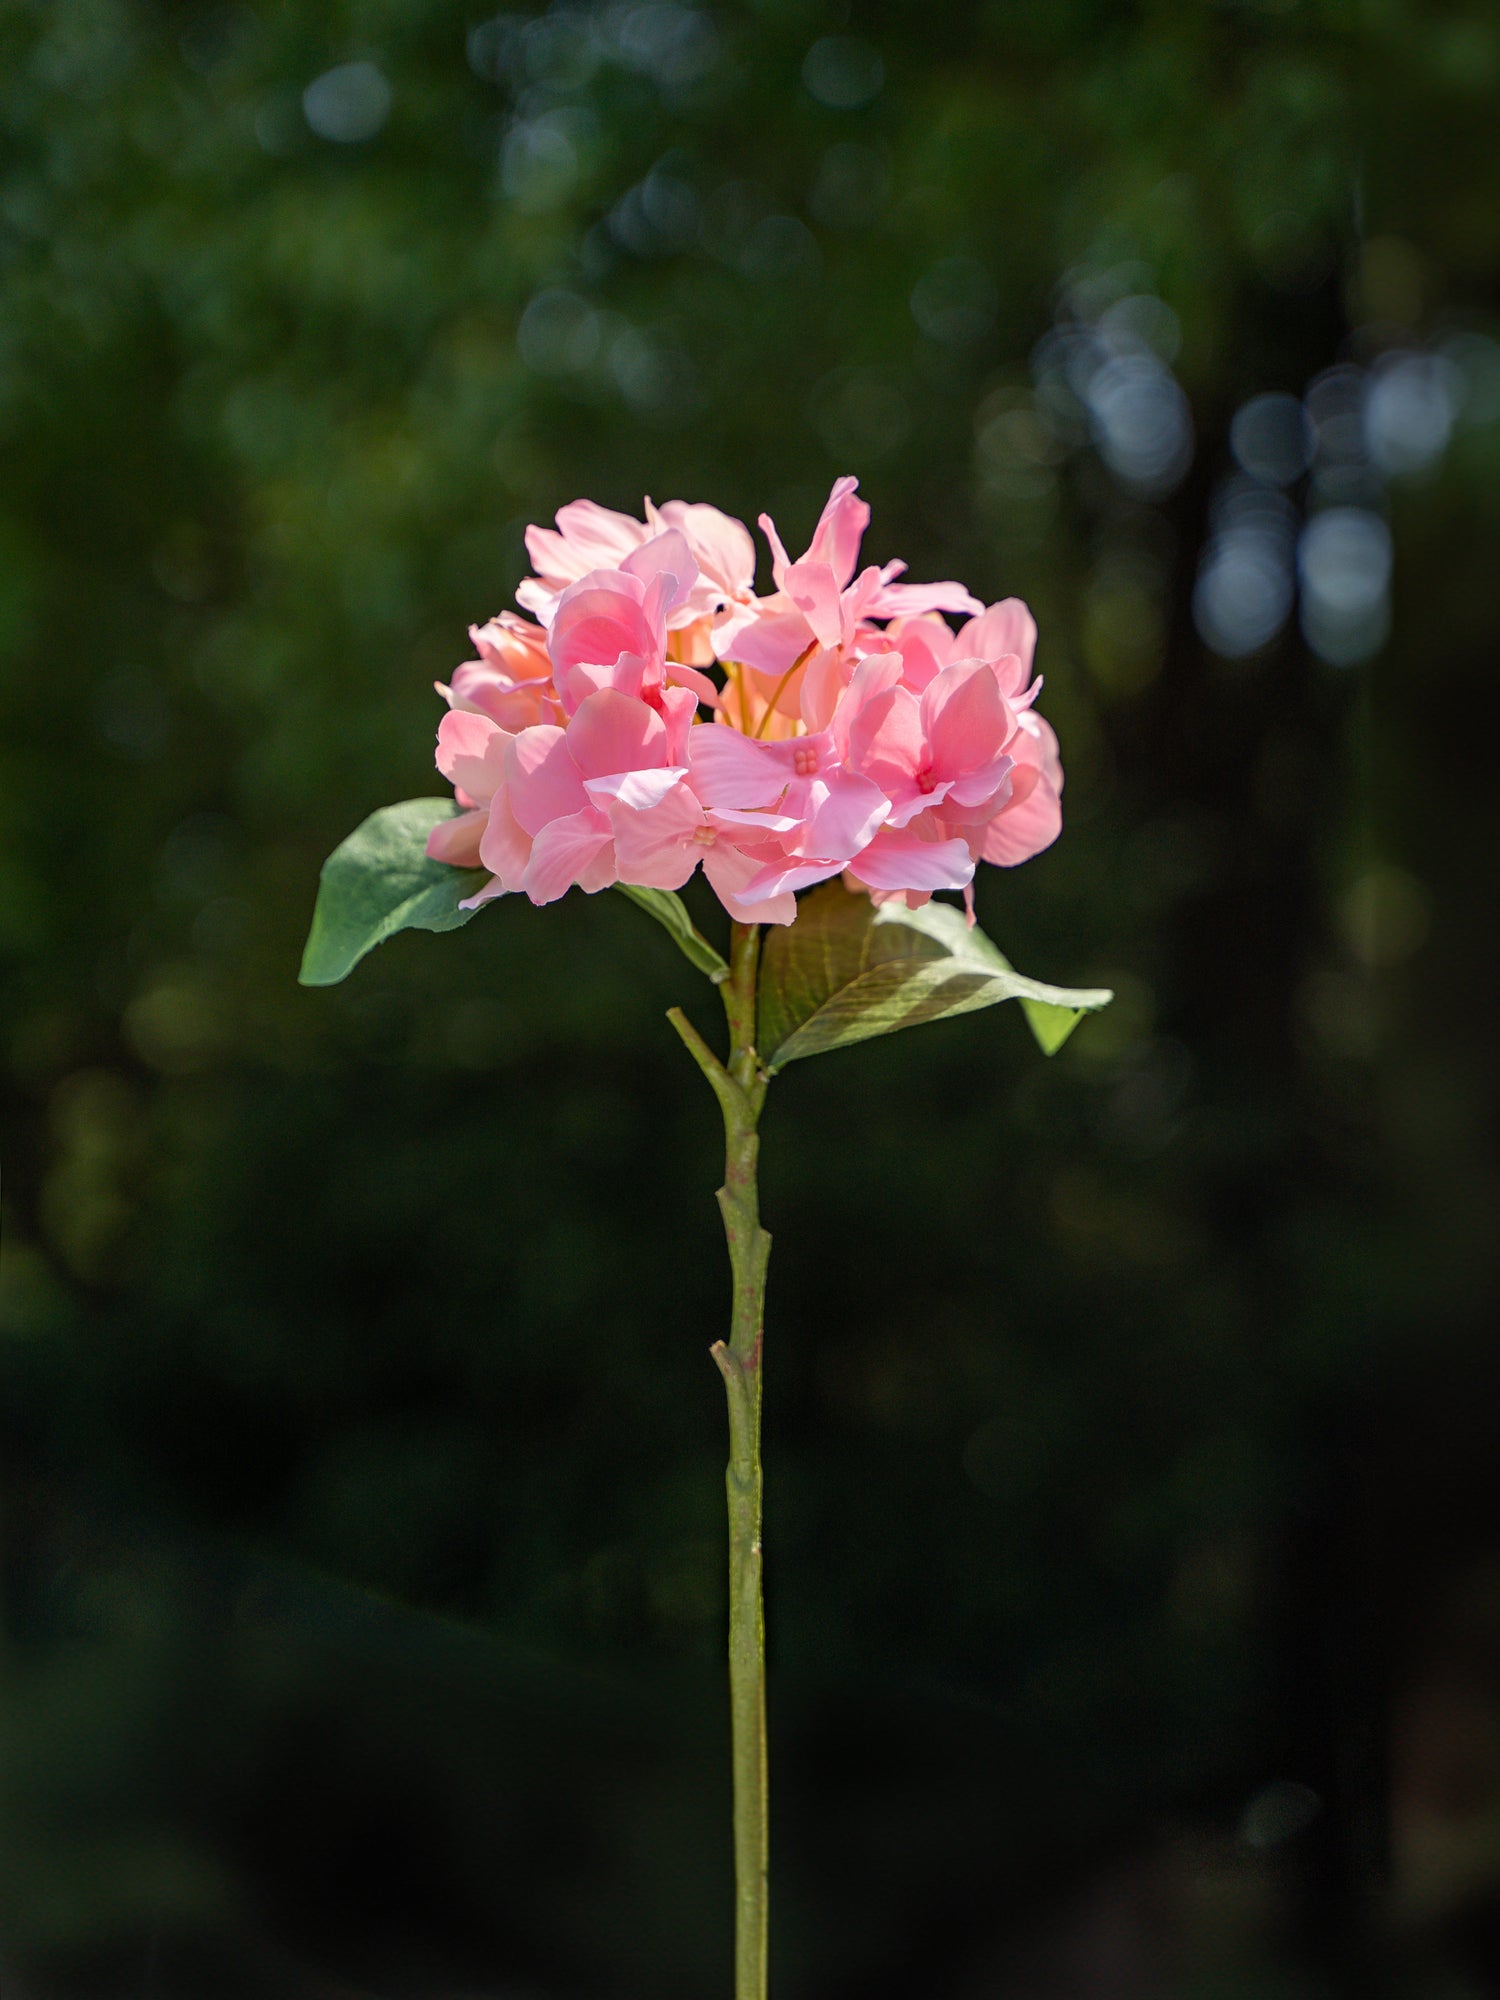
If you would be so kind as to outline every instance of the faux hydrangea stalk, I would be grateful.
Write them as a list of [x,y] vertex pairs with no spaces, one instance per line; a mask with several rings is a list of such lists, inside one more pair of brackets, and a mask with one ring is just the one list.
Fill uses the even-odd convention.
[[[764,2000],[767,1985],[768,1823],[760,1435],[768,1235],[760,1223],[757,1178],[760,1114],[771,1078],[787,1061],[1016,997],[1048,1054],[1109,992],[1052,988],[1020,976],[973,923],[972,884],[978,864],[1017,865],[1059,836],[1063,777],[1055,737],[1036,709],[1035,622],[1014,598],[986,608],[957,583],[907,584],[902,563],[857,568],[869,510],[848,477],[836,482],[806,552],[794,563],[765,514],[773,590],[757,595],[755,543],[743,524],[706,505],[646,503],[640,520],[578,500],[526,537],[534,572],[515,591],[518,605],[471,632],[476,653],[446,684],[435,762],[454,793],[376,811],[325,863],[302,971],[304,984],[335,983],[373,946],[401,929],[451,930],[506,893],[546,905],[569,891],[618,887],[649,911],[722,994],[730,1046],[721,1060],[677,1007],[668,1017],[714,1090],[726,1128],[725,1178],[719,1194],[733,1278],[729,1337],[712,1345],[728,1398],[729,1633],[737,1893],[735,2000]],[[676,893],[700,867],[732,923],[728,960],[696,928]],[[959,891],[963,910],[932,897]]]

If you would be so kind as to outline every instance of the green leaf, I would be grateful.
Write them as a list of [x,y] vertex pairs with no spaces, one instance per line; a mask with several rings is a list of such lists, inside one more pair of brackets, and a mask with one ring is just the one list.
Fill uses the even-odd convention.
[[460,901],[477,893],[489,877],[485,870],[460,868],[428,858],[424,848],[434,825],[461,812],[453,798],[408,800],[376,811],[336,848],[323,865],[317,899],[299,976],[301,984],[320,987],[340,982],[366,953],[402,929],[415,928],[438,932],[457,929],[476,912],[459,908]]
[[981,931],[969,929],[961,912],[946,904],[930,903],[915,912],[895,903],[876,907],[835,880],[804,897],[793,925],[769,929],[761,958],[758,1045],[761,1060],[772,1072],[790,1061],[1013,998],[1021,999],[1035,1037],[1049,1055],[1059,1048],[1083,1013],[1102,1008],[1114,996],[1105,989],[1058,989],[1019,975]]
[[666,930],[690,962],[718,985],[728,976],[729,968],[725,960],[694,926],[681,899],[673,892],[621,883],[617,885],[624,894],[655,918]]

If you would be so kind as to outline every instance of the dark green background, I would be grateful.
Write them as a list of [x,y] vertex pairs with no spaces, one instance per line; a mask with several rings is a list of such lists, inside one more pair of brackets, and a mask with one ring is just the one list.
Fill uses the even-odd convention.
[[[1500,302],[1500,18],[1485,0],[1017,0],[564,8],[493,31],[447,0],[192,8],[134,0],[3,0],[0,9],[0,1394],[5,1610],[0,1676],[0,1975],[8,1998],[686,2000],[727,1992],[731,1903],[721,1561],[722,1389],[705,1352],[726,1311],[712,1100],[661,1017],[676,999],[712,1026],[709,990],[622,897],[500,904],[458,936],[398,938],[331,993],[294,984],[319,861],[375,805],[432,790],[433,692],[523,572],[521,529],[569,499],[706,498],[804,542],[832,478],[856,470],[876,511],[867,554],[1032,602],[1069,781],[1062,843],[979,887],[980,921],[1027,972],[1121,994],[1050,1066],[1006,1008],[788,1069],[765,1116],[776,1981],[783,2000],[1247,2000],[1387,1992],[1454,2000],[1500,1992],[1500,1369],[1495,1362],[1496,600],[1500,427],[1476,400],[1431,468],[1392,485],[1394,630],[1373,660],[1331,667],[1290,630],[1245,661],[1217,659],[1194,630],[1191,589],[1236,405],[1344,360],[1495,330]],[[1175,491],[1147,500],[1037,427],[1027,358],[1083,274],[1171,305],[1197,450]],[[392,93],[381,131],[343,144],[309,129],[304,86],[349,60],[377,63]],[[984,266],[994,297],[943,322],[923,276],[952,256]]]

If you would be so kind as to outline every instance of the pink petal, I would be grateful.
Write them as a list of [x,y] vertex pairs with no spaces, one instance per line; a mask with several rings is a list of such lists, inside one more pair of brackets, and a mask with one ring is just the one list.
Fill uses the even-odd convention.
[[903,662],[903,678],[908,686],[919,692],[954,658],[954,639],[950,630],[939,616],[923,616],[902,620],[887,629],[885,641],[899,649]]
[[954,581],[925,584],[890,583],[881,588],[868,614],[877,618],[915,616],[930,612],[948,612],[972,615],[983,612],[984,606],[965,587]]
[[480,864],[480,841],[489,817],[489,807],[482,807],[436,823],[429,834],[425,851],[429,858],[460,867],[474,867]]
[[804,561],[788,568],[783,585],[785,592],[803,615],[811,632],[823,646],[836,648],[842,643],[843,631],[840,590],[832,569],[825,563]]
[[930,842],[910,830],[896,832],[883,829],[863,852],[849,863],[849,871],[867,885],[875,889],[928,891],[964,888],[972,879],[976,863],[966,843],[958,839]]
[[762,872],[764,864],[760,854],[717,841],[703,852],[704,873],[718,898],[732,919],[738,922],[792,923],[796,914],[795,896],[790,892],[776,894],[752,904],[743,901],[743,893],[754,878]]
[[474,895],[460,900],[458,908],[470,911],[478,909],[488,902],[508,893],[505,887],[498,879],[491,877]]
[[984,831],[980,852],[984,861],[1003,866],[1015,866],[1047,848],[1060,835],[1062,820],[1060,799],[1050,780],[1034,767],[1020,767],[1015,774],[1016,786],[1011,803],[1003,807]]
[[568,749],[562,729],[552,725],[538,725],[510,739],[506,754],[506,789],[515,818],[528,834],[537,835],[550,822],[579,813],[588,803],[578,769]]
[[791,562],[772,519],[767,513],[761,513],[758,518],[758,523],[771,549],[773,562],[773,579],[779,591]]
[[663,767],[624,772],[585,781],[585,789],[592,801],[607,810],[611,799],[636,810],[647,810],[660,804],[688,775],[685,767]]
[[437,733],[436,765],[443,776],[477,802],[487,801],[503,780],[505,748],[510,738],[486,717],[455,709],[443,717]]
[[538,575],[558,581],[572,581],[591,570],[617,567],[650,533],[644,524],[626,515],[609,510],[585,498],[564,505],[555,516],[558,532],[530,526],[524,539]]
[[551,670],[544,629],[505,610],[482,626],[470,626],[469,635],[483,663],[517,680],[549,677]]
[[733,836],[740,837],[743,832],[758,832],[763,836],[779,836],[792,831],[803,823],[799,817],[784,812],[745,810],[717,807],[707,812],[707,818],[715,827],[730,831]]
[[722,697],[719,689],[706,675],[693,666],[676,661],[666,661],[665,666],[665,680],[667,687],[691,690],[694,696],[694,706],[700,703],[715,708],[720,707]]
[[827,857],[838,856],[846,859],[861,851],[891,811],[890,803],[880,785],[837,767],[812,781],[805,830],[796,845],[803,852]]
[[881,593],[882,571],[872,566],[865,569],[842,594],[840,606],[841,630],[841,643],[846,646],[853,644],[857,629],[866,617],[882,615],[874,608]]
[[756,671],[777,680],[789,671],[814,637],[801,611],[785,609],[784,604],[774,611],[762,611],[753,606],[731,614],[714,632],[714,648],[719,660],[738,660]]
[[575,667],[613,667],[623,654],[649,660],[660,656],[663,633],[648,617],[642,602],[646,589],[638,580],[617,571],[594,571],[569,587],[558,600],[548,642],[559,687],[566,699],[568,670]]
[[676,890],[691,876],[704,850],[697,836],[706,825],[703,811],[687,787],[679,787],[649,810],[635,810],[623,805],[611,808],[610,816],[614,831],[616,863],[621,881],[643,886]]
[[750,809],[775,805],[785,791],[793,769],[785,744],[758,742],[723,724],[699,724],[689,733],[688,753],[693,787],[704,806]]
[[890,685],[860,706],[849,726],[850,762],[890,790],[894,787],[905,788],[925,766],[928,753],[921,723],[921,711],[917,697],[904,687]]
[[508,891],[520,890],[532,848],[531,838],[518,823],[511,808],[507,788],[492,801],[487,824],[480,843],[480,859]]
[[702,571],[733,598],[753,591],[756,562],[753,539],[742,522],[709,505],[671,501],[660,509],[662,519],[684,533]]
[[870,517],[869,505],[856,497],[857,478],[845,476],[835,482],[816,528],[804,560],[826,564],[832,571],[841,590],[853,575],[860,545]]
[[778,860],[764,865],[737,893],[744,904],[753,907],[816,884],[841,872],[845,864],[837,861],[796,859]]
[[984,664],[947,667],[931,682],[921,697],[921,716],[929,743],[933,772],[954,779],[997,757],[1011,732],[1011,721],[993,672]]
[[622,570],[645,584],[662,581],[666,586],[662,592],[660,609],[663,617],[685,601],[698,576],[698,568],[685,537],[680,531],[670,529],[643,543],[621,566]]
[[1020,660],[1023,680],[1031,673],[1036,637],[1036,624],[1028,608],[1020,599],[1011,598],[996,603],[961,628],[957,642],[963,656],[979,658],[994,662],[1012,654]]
[[566,728],[566,744],[582,778],[591,779],[662,766],[666,763],[667,728],[660,714],[643,701],[612,689],[593,693],[581,702]]
[[797,710],[809,732],[829,728],[846,687],[845,664],[839,652],[820,648],[809,660],[797,686]]
[[[550,822],[536,837],[521,886],[533,902],[539,905],[556,900],[587,874],[592,877],[599,872],[592,864],[599,863],[612,847],[612,830],[606,814],[589,806],[582,811]],[[613,872],[612,851],[606,867],[606,881],[591,881],[591,887],[605,887]]]
[[998,810],[1012,792],[1010,780],[1014,765],[1013,760],[1007,753],[1002,755],[952,783],[946,794],[948,806],[963,809],[990,807],[991,811]]

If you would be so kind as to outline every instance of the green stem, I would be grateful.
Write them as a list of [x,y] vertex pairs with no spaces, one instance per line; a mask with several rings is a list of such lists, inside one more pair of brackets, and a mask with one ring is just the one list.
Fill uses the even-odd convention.
[[758,1123],[768,1080],[760,1068],[754,1044],[760,927],[736,924],[733,929],[730,975],[721,986],[731,1041],[728,1065],[721,1063],[677,1009],[669,1017],[713,1088],[723,1115],[726,1145],[725,1179],[718,1195],[729,1252],[733,1282],[730,1337],[710,1349],[726,1385],[731,1449],[727,1474],[730,1585],[729,1634],[736,1881],[736,2000],[765,2000],[767,1988],[768,1872],[767,1754],[762,1563],[761,1370],[765,1281],[771,1238],[760,1225],[757,1187]]

